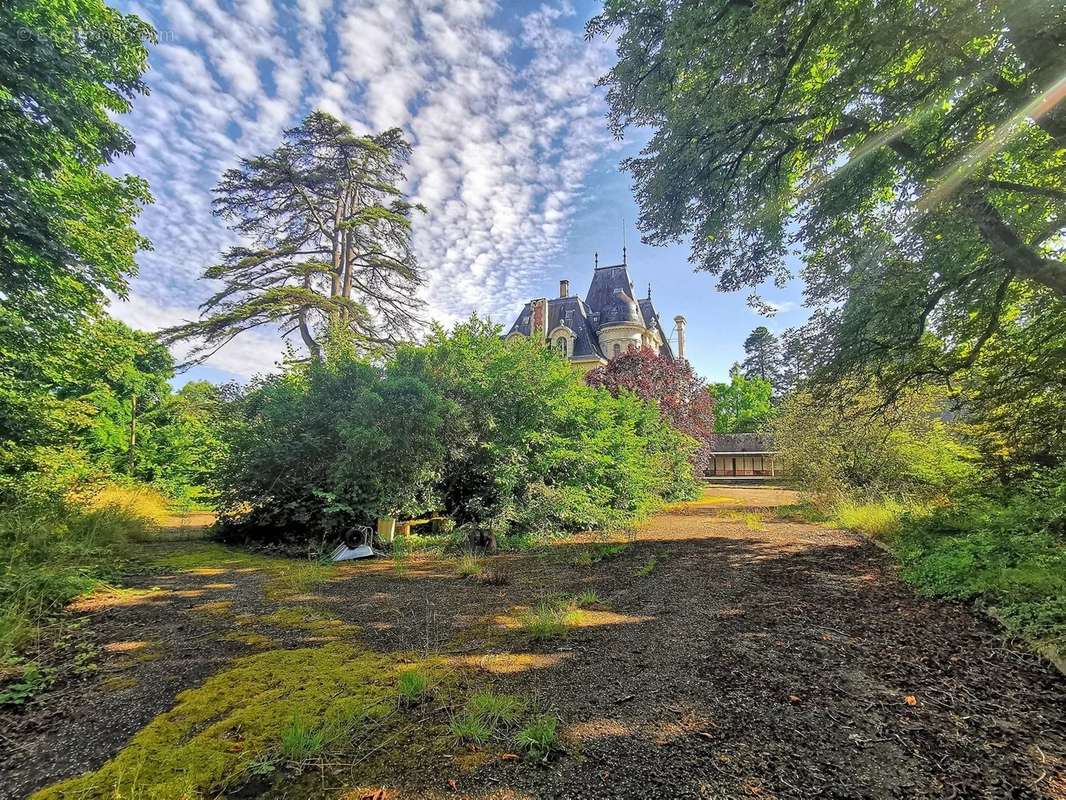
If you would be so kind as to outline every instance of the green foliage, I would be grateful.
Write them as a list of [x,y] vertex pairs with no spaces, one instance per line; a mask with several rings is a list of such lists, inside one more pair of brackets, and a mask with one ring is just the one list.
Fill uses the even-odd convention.
[[773,388],[769,380],[761,377],[746,377],[736,365],[730,372],[730,383],[712,383],[711,390],[714,396],[715,431],[719,433],[731,433],[754,432],[764,430],[772,418],[774,410],[771,400]]
[[484,558],[472,553],[464,553],[457,562],[456,569],[459,575],[466,577],[474,577],[480,575],[484,570]]
[[787,338],[790,352],[825,399],[844,388],[864,389],[871,374],[890,397],[925,379],[952,376],[961,393],[958,407],[983,425],[989,459],[1006,476],[1064,458],[1063,389],[1066,384],[1066,238],[1066,106],[1056,92],[1066,63],[1060,43],[1066,36],[1066,8],[1061,3],[882,0],[802,0],[645,4],[610,0],[589,26],[590,34],[612,37],[619,59],[605,79],[615,128],[651,126],[654,134],[641,154],[624,162],[633,175],[645,239],[658,245],[692,234],[693,260],[726,290],[790,279],[789,254],[800,252],[810,321]]
[[434,489],[443,456],[441,443],[442,401],[421,380],[364,362],[350,350],[337,348],[327,359],[294,366],[284,373],[257,380],[229,404],[222,434],[227,451],[214,477],[226,537],[272,539],[288,536],[302,539],[337,538],[353,524],[372,524],[378,516],[400,517],[432,510],[437,504]]
[[379,516],[410,516],[443,509],[466,531],[472,545],[510,544],[562,531],[621,525],[658,507],[664,500],[690,496],[696,489],[688,456],[694,444],[664,421],[656,406],[625,392],[618,396],[588,387],[555,351],[524,340],[504,342],[497,328],[475,319],[447,333],[438,327],[423,346],[405,346],[381,365],[360,360],[352,348],[330,347],[324,360],[295,366],[282,374],[259,380],[230,405],[225,435],[227,454],[215,480],[229,532],[258,538],[335,536],[352,524],[367,524]]
[[280,753],[285,760],[298,764],[302,764],[321,753],[326,744],[326,732],[323,728],[308,721],[301,715],[297,714],[292,717],[286,727],[281,731],[280,740]]
[[481,720],[465,714],[460,714],[452,717],[449,724],[449,729],[453,737],[460,742],[482,744],[488,741],[493,736],[493,730]]
[[42,491],[0,509],[0,673],[5,681],[11,681],[0,694],[4,702],[20,702],[52,679],[54,673],[36,662],[40,649],[47,650],[59,636],[58,614],[68,602],[113,578],[122,562],[123,546],[128,539],[145,535],[153,523],[128,508],[112,505],[88,509]]
[[636,577],[646,577],[652,574],[660,562],[659,556],[653,555],[636,571]]
[[908,493],[920,496],[940,494],[977,478],[976,455],[941,418],[943,395],[931,390],[912,391],[890,402],[873,390],[850,387],[840,392],[841,402],[831,403],[801,391],[784,400],[772,425],[772,436],[792,478],[805,488],[823,496],[860,495],[871,497]]
[[135,272],[134,252],[148,244],[132,227],[141,205],[151,200],[145,183],[137,178],[112,176],[100,168],[133,151],[133,142],[114,117],[130,111],[132,98],[147,91],[141,77],[147,66],[147,44],[155,40],[154,30],[137,16],[118,13],[100,0],[13,0],[0,7],[0,203],[0,289],[8,322],[23,332],[23,347],[53,334],[102,303],[105,290],[125,294],[125,277]]
[[515,734],[514,741],[516,748],[531,760],[544,760],[559,746],[558,717],[546,714],[540,714]]
[[902,516],[910,510],[908,505],[892,498],[885,498],[877,501],[861,502],[849,499],[842,499],[833,505],[830,521],[843,528],[857,531],[874,538],[882,538],[898,530]]
[[902,562],[904,577],[927,594],[958,599],[979,599],[1010,629],[1037,643],[1051,643],[1061,650],[1066,643],[1066,475],[1061,468],[1029,480],[1012,494],[971,492],[959,498],[955,504],[926,514],[903,517],[898,534],[889,540]]

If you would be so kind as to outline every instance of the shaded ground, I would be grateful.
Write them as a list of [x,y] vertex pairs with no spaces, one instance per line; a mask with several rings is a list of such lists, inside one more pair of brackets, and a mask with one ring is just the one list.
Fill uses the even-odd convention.
[[[781,490],[713,487],[702,501],[661,514],[638,531],[625,551],[601,558],[597,537],[573,538],[537,553],[497,556],[489,561],[498,584],[461,578],[450,560],[419,555],[398,566],[389,559],[330,568],[329,581],[303,584],[304,570],[282,575],[260,560],[194,542],[166,545],[155,554],[174,568],[129,582],[140,591],[114,593],[83,605],[90,633],[102,649],[98,675],[53,691],[25,713],[0,717],[6,748],[0,759],[0,797],[20,797],[59,779],[97,768],[155,716],[172,707],[178,691],[197,685],[241,654],[320,642],[322,630],[286,624],[277,611],[307,608],[352,625],[360,640],[375,649],[446,653],[459,666],[509,691],[531,695],[563,720],[567,752],[544,767],[500,759],[495,752],[476,759],[461,745],[438,763],[413,762],[388,781],[400,797],[491,797],[1066,798],[1066,679],[1035,657],[1005,641],[992,625],[964,608],[917,598],[895,578],[887,555],[852,534],[775,519],[772,506],[794,499]],[[567,639],[534,646],[515,624],[522,609],[549,595],[594,590],[603,603],[580,615]],[[339,796],[343,776],[325,775],[313,796]],[[284,785],[262,785],[242,796],[290,796]]]

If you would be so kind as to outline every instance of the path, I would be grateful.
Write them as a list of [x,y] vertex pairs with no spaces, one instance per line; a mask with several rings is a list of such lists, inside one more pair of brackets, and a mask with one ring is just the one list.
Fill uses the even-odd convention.
[[[301,595],[297,574],[286,591],[254,561],[172,572],[140,580],[141,587],[160,586],[149,603],[139,595],[107,601],[93,613],[92,632],[104,649],[103,678],[65,688],[9,727],[20,746],[0,766],[0,796],[24,797],[33,788],[99,765],[143,725],[173,704],[175,695],[254,647],[256,634],[280,648],[307,644],[314,636],[253,621],[278,608],[313,604],[356,626],[367,644],[380,650],[439,648],[488,673],[499,688],[540,697],[563,719],[569,752],[545,768],[493,759],[463,771],[451,764],[413,764],[407,774],[394,776],[402,797],[953,798],[1066,798],[1066,680],[1035,657],[1005,643],[994,626],[962,607],[915,598],[897,579],[886,555],[854,535],[776,518],[772,508],[790,497],[760,489],[713,489],[709,500],[658,516],[641,529],[625,552],[590,565],[583,557],[595,537],[570,539],[542,553],[500,556],[492,561],[505,576],[502,586],[473,582],[457,576],[450,561],[414,557],[399,575],[389,561],[345,567],[329,582]],[[563,642],[532,648],[507,630],[507,615],[549,593],[594,590],[605,605]]]

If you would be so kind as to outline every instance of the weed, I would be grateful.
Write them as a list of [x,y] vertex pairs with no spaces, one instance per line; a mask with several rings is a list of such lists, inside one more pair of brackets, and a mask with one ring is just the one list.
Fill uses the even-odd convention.
[[657,555],[652,555],[636,572],[637,577],[647,577],[653,572],[659,563],[659,559]]
[[325,731],[320,727],[311,726],[302,716],[293,716],[287,726],[282,730],[280,738],[280,749],[282,757],[287,761],[298,764],[303,764],[321,753],[326,742]]
[[526,709],[526,702],[517,696],[503,693],[498,694],[488,690],[474,693],[467,702],[465,708],[467,714],[480,720],[493,729],[503,725],[510,725],[515,723]]
[[456,564],[456,570],[458,574],[464,577],[475,577],[481,575],[484,569],[483,559],[475,554],[471,553],[464,553],[458,560]]
[[521,627],[529,638],[534,641],[545,641],[565,637],[568,633],[568,618],[570,614],[570,610],[557,604],[546,601],[541,601],[533,608],[527,611],[521,618]]
[[428,696],[430,683],[429,676],[421,670],[414,668],[401,674],[398,681],[398,691],[401,704],[413,706],[422,703]]
[[594,590],[585,590],[574,597],[573,604],[580,609],[602,604],[602,600]]
[[541,714],[536,717],[518,732],[513,739],[517,749],[522,752],[531,760],[542,760],[547,758],[554,750],[558,749],[559,738],[558,729],[559,720],[555,717],[547,714]]
[[493,730],[481,720],[468,714],[460,714],[452,717],[449,725],[449,729],[453,737],[460,742],[482,744],[488,741],[493,735]]

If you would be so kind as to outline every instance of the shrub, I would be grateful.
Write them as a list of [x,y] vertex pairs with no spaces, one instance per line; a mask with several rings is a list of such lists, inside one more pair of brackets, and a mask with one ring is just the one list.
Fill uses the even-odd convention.
[[1066,470],[1060,469],[1028,481],[1010,494],[970,494],[959,499],[953,506],[936,509],[927,514],[902,516],[899,533],[890,540],[903,565],[903,576],[925,594],[960,599],[980,599],[1010,629],[1034,641],[1052,643],[1061,648],[1066,634]]
[[484,569],[483,559],[475,554],[469,553],[464,553],[457,562],[456,569],[459,575],[466,577],[474,577],[480,575]]
[[547,758],[558,746],[558,718],[543,713],[535,718],[515,735],[514,740],[516,748],[532,760],[541,760]]
[[402,516],[444,509],[477,548],[518,546],[562,532],[623,525],[660,507],[664,501],[694,496],[696,489],[690,458],[695,442],[672,427],[656,406],[624,391],[615,398],[607,390],[590,388],[554,350],[529,341],[503,341],[498,328],[475,319],[448,332],[438,328],[423,346],[406,346],[384,364],[362,361],[350,346],[332,345],[325,361],[293,366],[282,374],[261,380],[230,403],[224,437],[226,457],[216,475],[223,535],[232,539],[337,538],[351,525],[372,523],[377,516]]

